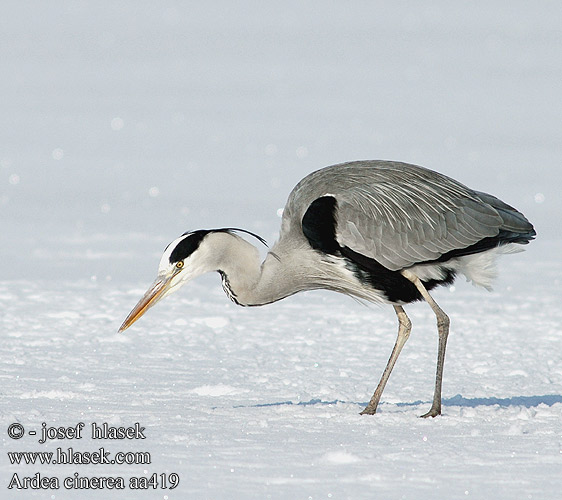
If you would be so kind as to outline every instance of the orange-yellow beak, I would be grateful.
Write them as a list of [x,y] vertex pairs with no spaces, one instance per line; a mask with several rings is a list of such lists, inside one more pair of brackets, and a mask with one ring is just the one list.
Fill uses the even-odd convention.
[[119,332],[123,332],[141,317],[148,309],[154,305],[163,297],[165,293],[170,287],[171,281],[175,274],[170,276],[156,279],[144,295],[129,314],[119,329]]

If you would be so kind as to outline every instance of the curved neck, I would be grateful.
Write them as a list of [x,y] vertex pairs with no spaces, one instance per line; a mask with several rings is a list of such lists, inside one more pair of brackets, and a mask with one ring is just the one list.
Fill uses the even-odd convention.
[[282,239],[275,244],[262,263],[256,247],[237,235],[218,232],[213,238],[212,252],[213,256],[211,267],[207,271],[215,270],[221,274],[224,290],[231,300],[242,306],[257,306],[272,303],[301,291],[319,289],[331,290],[374,302],[384,302],[384,298],[378,290],[363,285],[352,269],[348,267],[344,259],[328,255],[319,256],[318,252],[312,249],[306,241],[293,238]]
[[298,275],[290,271],[290,259],[285,255],[279,257],[273,253],[268,253],[264,261],[261,261],[257,248],[239,236],[231,234],[222,234],[219,241],[215,241],[216,262],[214,267],[221,275],[224,290],[231,300],[242,306],[258,306],[274,302],[307,288],[298,279]]

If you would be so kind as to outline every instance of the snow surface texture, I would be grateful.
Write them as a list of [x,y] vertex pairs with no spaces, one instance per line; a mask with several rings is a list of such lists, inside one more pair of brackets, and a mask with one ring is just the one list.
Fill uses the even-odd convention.
[[[561,212],[562,104],[562,14],[558,2],[488,2],[479,6],[446,2],[417,3],[233,2],[7,2],[0,17],[0,219],[2,239],[0,265],[0,426],[3,450],[0,466],[0,498],[235,499],[421,499],[430,498],[559,499],[562,488]],[[445,366],[443,416],[428,420],[417,418],[429,408],[433,389],[437,342],[434,316],[424,303],[407,307],[414,329],[384,393],[379,414],[371,417],[357,415],[371,396],[395,341],[397,322],[392,308],[365,306],[342,296],[321,292],[301,294],[265,308],[241,309],[225,299],[218,276],[204,277],[156,306],[123,335],[115,331],[151,282],[164,246],[185,230],[227,226],[245,227],[273,241],[279,226],[278,214],[292,186],[306,174],[325,165],[362,158],[396,159],[431,167],[516,206],[534,223],[539,235],[525,253],[502,257],[499,278],[492,294],[461,282],[434,295],[453,321]],[[32,476],[37,472],[50,477],[143,476],[176,472],[181,482],[175,490],[7,490],[12,475]],[[102,446],[111,451],[149,451],[150,465],[9,465],[7,451],[96,450]],[[111,426],[145,426],[145,441],[57,440],[39,445],[38,436],[9,439],[6,428],[14,422],[40,432],[42,422],[54,427],[107,422]]]

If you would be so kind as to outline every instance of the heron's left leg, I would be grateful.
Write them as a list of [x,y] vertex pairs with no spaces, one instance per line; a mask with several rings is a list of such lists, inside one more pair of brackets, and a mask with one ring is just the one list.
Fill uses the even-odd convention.
[[436,315],[437,321],[439,340],[435,387],[433,401],[431,409],[425,414],[421,417],[434,417],[441,414],[441,398],[443,370],[446,346],[449,330],[450,321],[448,316],[438,305],[431,296],[419,278],[411,272],[405,270],[401,273],[414,284],[422,296],[432,309]]
[[378,405],[384,389],[393,368],[404,345],[409,337],[411,329],[411,322],[401,306],[394,306],[399,322],[399,329],[397,338],[392,352],[382,376],[378,385],[368,405],[360,414],[367,414],[371,415],[375,414]]

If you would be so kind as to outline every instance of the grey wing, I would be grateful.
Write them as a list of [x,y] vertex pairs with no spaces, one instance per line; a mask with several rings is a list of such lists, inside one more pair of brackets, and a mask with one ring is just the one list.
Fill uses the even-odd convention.
[[335,195],[338,205],[336,238],[339,244],[376,260],[390,270],[399,270],[421,262],[435,260],[450,251],[468,247],[485,238],[496,236],[505,222],[498,210],[475,192],[445,176],[429,171],[423,171],[423,176],[409,175],[413,172],[391,170],[386,175],[386,179],[373,183],[360,183]]
[[[498,238],[497,243],[513,241],[526,244],[535,234],[533,227],[522,214],[492,195],[475,191],[446,176],[419,166],[387,161],[360,161],[326,167],[305,177],[290,194],[283,216],[282,232],[289,233],[292,229],[307,230],[319,237],[335,236],[338,244],[377,261],[390,270],[399,270],[423,262],[435,260],[451,251],[465,249],[487,238]],[[303,217],[316,199],[330,196],[336,200],[335,227],[326,232],[326,227],[313,229],[302,227]],[[325,225],[330,225],[329,218],[320,218]]]

